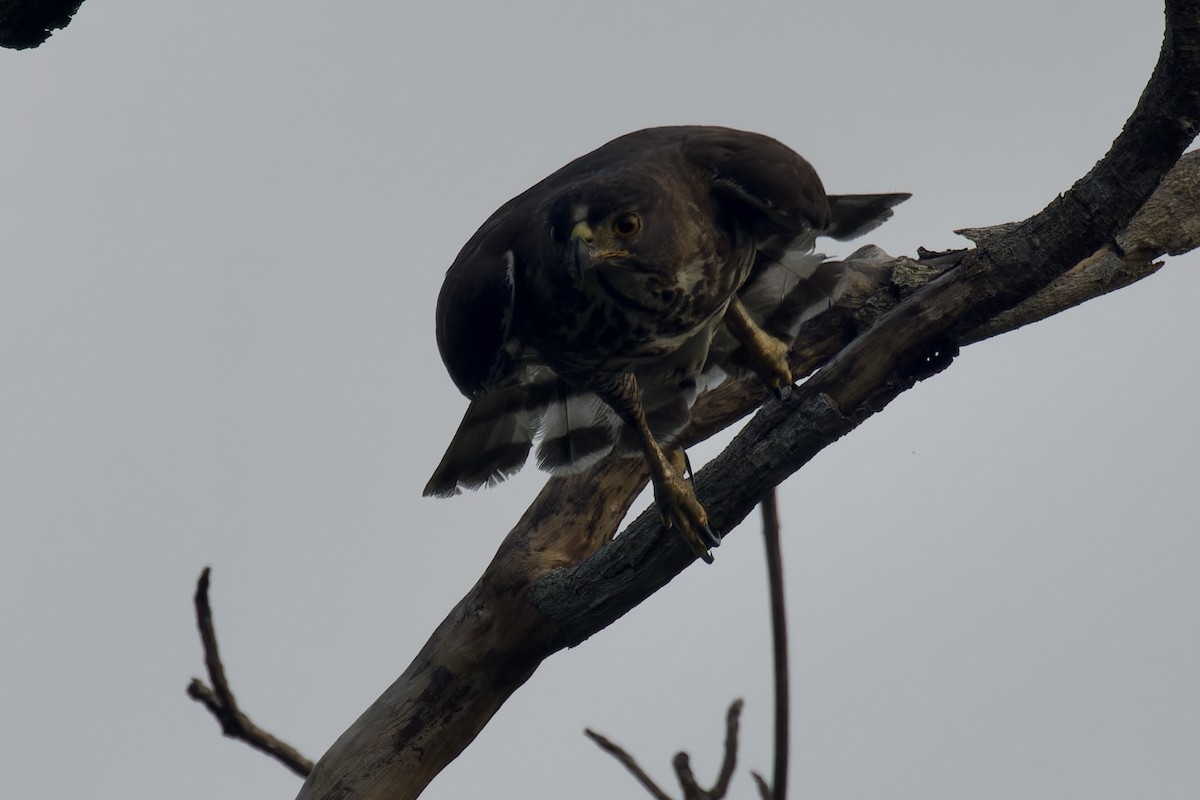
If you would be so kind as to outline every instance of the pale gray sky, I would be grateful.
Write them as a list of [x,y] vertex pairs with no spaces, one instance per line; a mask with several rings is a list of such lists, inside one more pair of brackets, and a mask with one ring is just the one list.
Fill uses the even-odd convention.
[[[196,574],[211,564],[218,629],[235,692],[255,719],[315,759],[396,676],[480,571],[543,480],[532,468],[502,487],[448,501],[419,495],[465,407],[436,357],[431,313],[444,268],[494,207],[572,158],[623,132],[655,124],[718,123],[772,134],[808,156],[833,192],[911,191],[916,195],[871,239],[895,254],[963,245],[951,230],[1031,215],[1102,156],[1137,99],[1159,50],[1162,12],[1151,2],[712,2],[107,3],[88,0],[73,24],[36,51],[0,51],[0,762],[9,798],[292,798],[300,781],[271,760],[227,739],[183,688],[203,667],[190,604]],[[1190,255],[1137,286],[963,353],[960,360],[822,455],[781,489],[794,668],[793,796],[829,798],[1200,797],[1200,541],[1196,526],[1199,257]],[[674,750],[688,748],[704,782],[715,776],[727,703],[746,697],[737,797],[753,795],[746,768],[769,770],[771,703],[766,601],[759,537],[751,526],[610,630],[545,663],[426,797],[639,797],[641,789],[580,733],[590,725],[626,746],[666,783]]]

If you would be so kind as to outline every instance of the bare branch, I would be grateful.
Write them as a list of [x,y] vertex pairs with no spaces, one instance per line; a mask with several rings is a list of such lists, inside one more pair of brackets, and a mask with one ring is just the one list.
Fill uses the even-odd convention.
[[653,781],[641,768],[633,757],[621,747],[600,734],[590,729],[585,729],[585,734],[599,746],[619,761],[656,800],[672,800],[672,798],[656,785]]
[[219,654],[208,596],[210,568],[205,567],[199,578],[194,599],[198,626],[204,649],[206,667],[212,684],[211,688],[198,678],[193,678],[187,689],[188,695],[204,705],[220,722],[224,735],[239,740],[275,758],[301,777],[310,775],[314,763],[293,748],[257,726],[239,709],[228,683]]
[[771,790],[764,778],[758,772],[752,772],[751,774],[759,792],[760,798],[763,800],[772,800]]
[[789,688],[787,630],[779,520],[776,492],[773,488],[764,499],[761,505],[771,610],[775,708],[774,713],[774,747],[771,800],[783,800],[786,796],[789,758]]
[[[684,800],[721,800],[725,797],[736,766],[740,714],[743,707],[743,700],[737,699],[731,704],[726,716],[726,734],[723,760],[718,778],[711,789],[706,790],[699,786],[690,765],[690,758],[686,752],[678,752],[673,759],[672,764],[683,793]],[[603,749],[612,755],[645,787],[656,800],[671,800],[670,796],[655,784],[627,751],[596,732],[586,728],[585,733]]]
[[740,698],[732,703],[727,711],[726,720],[726,734],[724,752],[721,769],[718,778],[711,791],[714,798],[720,798],[725,796],[736,767],[739,736],[739,730],[740,714],[744,704]]
[[678,752],[671,762],[683,792],[683,800],[708,800],[704,791],[699,785],[690,766],[690,756],[685,752]]

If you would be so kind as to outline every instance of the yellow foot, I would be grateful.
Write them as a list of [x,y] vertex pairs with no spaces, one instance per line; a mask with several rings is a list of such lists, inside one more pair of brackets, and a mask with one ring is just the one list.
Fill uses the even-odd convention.
[[788,362],[788,345],[765,331],[756,323],[740,300],[735,296],[730,303],[723,321],[728,331],[741,345],[741,362],[752,369],[775,395],[781,398],[787,396],[792,386],[792,376]]
[[784,397],[789,393],[792,386],[793,379],[788,362],[789,347],[785,343],[764,331],[758,330],[753,337],[742,343],[747,360],[763,382],[778,397]]
[[707,563],[713,563],[713,558],[708,549],[719,545],[720,540],[709,526],[706,512],[696,497],[690,482],[683,477],[682,472],[672,471],[665,479],[654,481],[654,494],[664,526],[676,529],[692,549],[695,554]]

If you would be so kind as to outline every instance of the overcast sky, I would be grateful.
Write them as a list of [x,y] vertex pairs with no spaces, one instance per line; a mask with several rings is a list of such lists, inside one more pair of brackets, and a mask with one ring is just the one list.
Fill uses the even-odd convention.
[[[564,163],[619,134],[650,125],[709,122],[770,133],[809,157],[832,192],[912,191],[915,196],[871,240],[896,255],[965,245],[952,229],[1018,220],[1040,209],[1103,155],[1137,100],[1160,47],[1162,14],[1154,2],[603,2],[89,2],[71,25],[37,50],[0,53],[0,758],[8,798],[292,798],[301,782],[274,762],[229,739],[183,689],[204,668],[190,601],[198,571],[211,564],[217,628],[235,693],[254,719],[315,759],[399,673],[477,576],[543,481],[534,468],[498,488],[444,501],[419,496],[466,406],[438,361],[432,311],[445,267],[492,209]],[[1138,285],[967,351],[948,371],[916,387],[781,488],[794,670],[793,798],[1194,798],[1200,796],[1200,546],[1197,530],[1200,257],[1186,255]],[[673,752],[688,749],[703,783],[715,777],[727,703],[746,697],[736,797],[752,797],[747,767],[769,772],[771,711],[768,621],[760,538],[753,522],[614,627],[544,664],[425,797],[638,798],[643,790],[581,734],[588,725],[628,747],[666,785]]]

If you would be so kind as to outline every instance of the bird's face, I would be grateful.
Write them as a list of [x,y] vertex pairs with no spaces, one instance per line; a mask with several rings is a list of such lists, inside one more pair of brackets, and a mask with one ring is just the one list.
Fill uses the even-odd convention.
[[658,204],[638,200],[636,194],[623,192],[610,200],[608,194],[564,198],[553,217],[552,236],[559,239],[560,261],[568,279],[591,295],[633,310],[653,311],[660,307],[664,299],[672,297],[674,269],[679,257],[675,221]]
[[624,209],[589,217],[587,206],[581,206],[572,221],[567,241],[571,264],[579,277],[596,268],[620,268],[638,260],[639,246],[644,223],[642,214],[635,208]]

